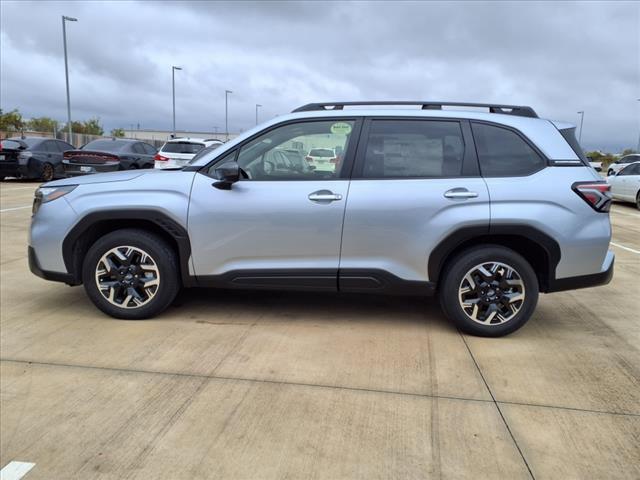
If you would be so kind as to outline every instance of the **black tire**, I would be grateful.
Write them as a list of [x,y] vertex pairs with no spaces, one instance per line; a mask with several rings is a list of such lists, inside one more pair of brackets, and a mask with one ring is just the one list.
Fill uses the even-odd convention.
[[[162,239],[156,235],[147,231],[139,229],[122,229],[110,233],[101,238],[92,245],[84,259],[82,272],[84,288],[91,301],[103,312],[115,318],[131,320],[147,319],[157,315],[166,309],[173,301],[181,286],[178,274],[179,266],[176,252]],[[127,308],[114,304],[102,294],[97,284],[96,272],[102,257],[115,248],[124,246],[131,247],[148,255],[158,271],[158,284],[152,295],[147,294],[147,290],[138,287],[136,291],[143,291],[146,303],[140,306]],[[130,290],[119,283],[114,291],[119,293],[123,296],[127,296]],[[127,281],[123,276],[118,277],[108,277],[109,281]],[[129,261],[130,268],[135,268],[135,261]],[[137,282],[138,279],[128,278],[129,282]],[[128,263],[124,262],[120,268],[126,268]],[[131,300],[126,304],[131,306]],[[121,306],[126,298],[120,302]]]
[[41,178],[41,180],[45,182],[52,181],[54,178],[55,174],[55,170],[52,164],[51,164],[47,162],[42,165]]
[[636,196],[636,206],[639,211],[640,209],[640,191],[639,191]]
[[[513,332],[523,326],[534,312],[538,298],[538,281],[535,273],[527,261],[513,250],[497,245],[483,245],[463,251],[447,263],[439,290],[440,303],[445,314],[461,330],[469,334],[486,337],[499,337]],[[502,317],[496,313],[488,323],[480,323],[484,319],[473,320],[470,315],[474,313],[476,317],[481,317],[472,306],[468,315],[462,307],[460,298],[469,301],[460,295],[464,280],[467,287],[471,284],[465,280],[465,275],[476,266],[492,263],[505,264],[516,272],[512,278],[522,280],[524,300],[514,302],[514,309],[518,308],[517,313],[507,309],[511,317],[500,323]],[[496,290],[494,286],[481,290],[480,282],[474,283],[477,289],[465,295],[478,298],[481,302],[485,299],[496,299],[495,304],[506,309],[502,301],[506,302],[509,295],[517,297],[519,287],[511,287],[506,291],[501,281]],[[504,271],[499,267],[495,274],[495,283]],[[486,307],[488,303],[479,303],[481,311],[484,307],[494,309],[499,307]],[[484,282],[484,278],[476,277]],[[470,304],[476,303],[475,298]],[[484,297],[481,291],[486,293]]]

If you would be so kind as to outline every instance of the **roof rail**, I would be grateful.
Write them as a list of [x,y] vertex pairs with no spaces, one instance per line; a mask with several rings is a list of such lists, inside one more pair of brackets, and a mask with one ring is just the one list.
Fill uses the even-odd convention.
[[354,101],[352,102],[336,102],[312,103],[301,106],[292,111],[292,113],[299,112],[326,110],[343,110],[345,106],[394,106],[407,105],[420,106],[424,110],[442,110],[443,106],[467,107],[480,108],[487,108],[490,113],[495,113],[519,116],[525,117],[538,118],[537,113],[529,106],[477,103],[455,102],[415,101]]

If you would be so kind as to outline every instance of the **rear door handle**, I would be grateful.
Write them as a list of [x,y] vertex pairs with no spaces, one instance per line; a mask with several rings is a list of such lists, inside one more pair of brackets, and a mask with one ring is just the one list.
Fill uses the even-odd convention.
[[479,193],[470,191],[465,188],[455,188],[449,190],[444,193],[444,197],[449,198],[456,199],[477,198]]
[[329,203],[334,201],[338,201],[342,199],[342,194],[335,194],[329,190],[319,190],[314,192],[313,192],[308,195],[309,200],[319,203]]

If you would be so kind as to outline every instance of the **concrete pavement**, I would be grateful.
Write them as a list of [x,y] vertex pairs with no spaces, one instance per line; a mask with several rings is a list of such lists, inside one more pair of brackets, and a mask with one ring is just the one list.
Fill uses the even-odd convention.
[[107,318],[91,305],[83,290],[41,280],[29,273],[26,263],[26,238],[34,183],[2,182],[0,192],[0,468],[13,460],[36,463],[24,479],[109,478],[548,478],[640,478],[640,326],[637,301],[640,296],[640,213],[631,205],[615,204],[611,213],[617,259],[615,277],[609,286],[541,296],[537,313],[524,328],[507,338],[485,339],[462,335],[444,320],[434,300],[371,296],[195,290],[157,319],[132,323]]

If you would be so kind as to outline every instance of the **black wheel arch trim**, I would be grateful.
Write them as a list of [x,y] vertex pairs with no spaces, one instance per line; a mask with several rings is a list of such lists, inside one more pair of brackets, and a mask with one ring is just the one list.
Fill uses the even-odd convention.
[[547,262],[547,278],[541,278],[540,290],[546,292],[555,281],[555,274],[556,268],[561,258],[561,251],[558,242],[547,234],[534,227],[527,225],[488,225],[463,227],[451,233],[441,240],[431,253],[428,260],[428,274],[430,282],[439,282],[443,267],[453,252],[465,243],[477,238],[488,237],[523,238],[535,243],[544,250]]
[[81,284],[81,265],[76,264],[79,250],[78,240],[93,226],[100,222],[106,221],[131,220],[141,220],[151,222],[173,239],[178,247],[180,275],[184,287],[196,286],[196,279],[189,274],[189,261],[191,254],[190,242],[187,230],[166,214],[156,209],[120,209],[92,212],[83,217],[69,232],[63,241],[62,248],[63,257],[66,269],[73,283]]

